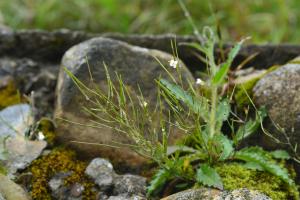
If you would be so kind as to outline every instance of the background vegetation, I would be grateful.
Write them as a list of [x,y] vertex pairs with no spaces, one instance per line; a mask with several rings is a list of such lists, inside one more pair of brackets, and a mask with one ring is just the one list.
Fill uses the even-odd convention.
[[[168,33],[191,34],[192,30],[176,0],[66,0],[0,0],[0,24],[3,23],[15,29],[36,28],[51,30],[59,28],[65,28],[95,32],[149,33]],[[300,42],[300,24],[300,0],[246,0],[242,1],[230,0],[186,0],[186,5],[197,23],[197,26],[202,27],[205,25],[218,25],[221,27],[223,38],[227,41],[237,40],[245,36],[251,36],[253,42],[259,43]]]

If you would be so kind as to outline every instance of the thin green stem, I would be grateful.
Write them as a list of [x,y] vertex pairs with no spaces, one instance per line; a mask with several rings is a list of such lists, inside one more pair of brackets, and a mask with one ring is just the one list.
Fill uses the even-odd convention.
[[211,95],[211,105],[210,118],[210,122],[209,126],[210,130],[210,138],[214,138],[213,137],[215,133],[216,119],[217,100],[217,86],[213,85],[211,87],[212,94]]

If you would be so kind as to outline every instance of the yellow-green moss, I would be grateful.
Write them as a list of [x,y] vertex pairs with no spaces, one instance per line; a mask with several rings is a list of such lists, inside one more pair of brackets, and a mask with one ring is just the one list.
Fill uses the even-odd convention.
[[6,167],[1,164],[0,165],[0,174],[7,175],[7,169],[5,168]]
[[67,185],[75,183],[81,183],[85,189],[83,193],[84,199],[95,199],[95,192],[92,191],[92,188],[95,184],[87,178],[84,174],[85,169],[87,165],[85,162],[82,162],[75,159],[75,155],[73,151],[63,149],[59,148],[54,150],[49,154],[41,157],[33,162],[29,169],[29,170],[33,175],[33,177],[31,189],[31,193],[32,199],[37,200],[48,200],[52,199],[50,195],[48,184],[49,181],[52,176],[59,172],[73,172],[70,176],[65,179],[65,184]]
[[221,165],[216,167],[217,172],[218,172],[222,179],[224,187],[224,189],[229,190],[233,190],[239,188],[246,188],[259,191],[269,196],[274,200],[299,199],[299,193],[297,190],[290,187],[280,179],[268,173],[254,170],[247,169],[240,165],[236,163],[228,164]]
[[19,93],[13,81],[14,80],[7,80],[8,82],[6,86],[1,88],[0,91],[0,109],[2,109],[8,106],[14,105],[19,103],[21,102],[21,98]]
[[55,127],[53,123],[50,119],[44,118],[43,118],[38,122],[39,124],[39,128],[38,126],[39,131],[40,131],[44,134],[45,138],[45,139],[49,145],[53,145],[55,137]]

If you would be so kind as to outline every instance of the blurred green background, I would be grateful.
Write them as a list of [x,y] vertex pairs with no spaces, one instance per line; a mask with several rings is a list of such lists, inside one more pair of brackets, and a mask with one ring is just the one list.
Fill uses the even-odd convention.
[[[20,29],[37,28],[49,30],[61,28],[67,28],[75,30],[83,30],[93,32],[113,32],[147,34],[172,33],[185,34],[192,34],[192,29],[176,0],[0,0],[0,22],[15,29]],[[205,25],[214,26],[220,26],[223,39],[227,41],[239,40],[241,37],[252,36],[252,42],[259,43],[274,43],[285,42],[296,43],[300,41],[300,0],[184,0],[199,29]]]

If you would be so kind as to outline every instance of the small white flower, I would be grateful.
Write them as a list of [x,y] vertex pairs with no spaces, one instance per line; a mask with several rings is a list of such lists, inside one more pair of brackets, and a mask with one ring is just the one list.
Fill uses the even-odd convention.
[[169,65],[173,68],[175,69],[176,68],[178,64],[178,60],[173,59],[169,61]]
[[147,107],[148,104],[145,100],[142,105],[143,107]]
[[45,139],[45,137],[43,133],[42,132],[38,132],[38,137],[36,138],[40,141]]
[[203,81],[199,78],[196,79],[196,84],[199,85],[205,85],[204,81]]

